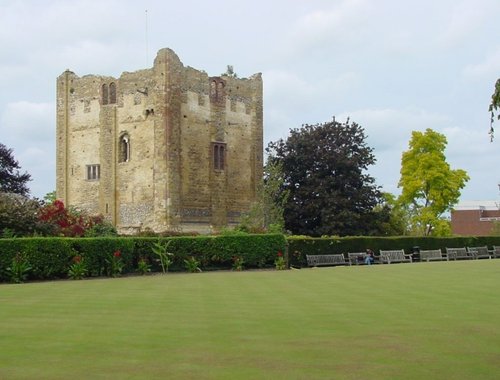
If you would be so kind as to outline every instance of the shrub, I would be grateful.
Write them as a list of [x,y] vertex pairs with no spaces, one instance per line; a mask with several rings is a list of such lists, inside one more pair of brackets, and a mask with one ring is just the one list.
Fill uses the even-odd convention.
[[91,226],[85,231],[84,236],[87,237],[108,237],[117,236],[117,232],[115,227],[109,222],[103,219],[102,215],[98,215],[91,218],[92,219]]
[[32,269],[29,263],[24,254],[18,252],[12,260],[11,265],[7,269],[7,271],[10,281],[16,283],[22,283],[27,279],[29,271]]
[[91,216],[81,211],[71,208],[66,208],[64,204],[61,200],[57,200],[46,205],[40,209],[39,215],[40,225],[44,226],[43,230],[46,235],[58,236],[77,237],[85,236],[89,237],[106,236],[116,236],[116,230],[111,223],[107,222],[102,215],[97,215]]
[[39,232],[37,214],[41,206],[41,202],[36,199],[32,199],[18,194],[10,193],[4,193],[0,192],[0,233],[5,238],[20,236],[29,236],[36,232]]
[[121,251],[117,250],[116,250],[113,254],[108,256],[105,260],[107,265],[106,272],[108,276],[115,277],[121,276],[123,270],[125,265],[122,259]]
[[274,262],[276,271],[277,270],[285,270],[286,268],[286,261],[281,251],[278,251],[277,256]]
[[187,259],[184,260],[185,266],[187,271],[191,273],[201,272],[201,268],[199,267],[200,263],[200,262],[193,257],[192,256]]
[[234,256],[233,259],[233,264],[232,269],[236,271],[242,271],[243,269],[244,261],[242,257],[240,256]]
[[158,242],[154,243],[152,249],[153,253],[157,256],[161,266],[162,270],[163,274],[164,273],[168,272],[169,267],[172,263],[171,256],[173,256],[173,254],[172,253],[167,251],[168,247],[172,241],[171,240],[167,242],[162,242],[159,240]]
[[81,255],[76,255],[73,259],[68,274],[69,277],[75,280],[83,279],[86,275],[87,271],[84,260]]
[[142,258],[139,258],[137,266],[137,272],[141,274],[141,275],[145,275],[147,273],[151,272],[151,266],[148,262],[146,258],[140,257]]

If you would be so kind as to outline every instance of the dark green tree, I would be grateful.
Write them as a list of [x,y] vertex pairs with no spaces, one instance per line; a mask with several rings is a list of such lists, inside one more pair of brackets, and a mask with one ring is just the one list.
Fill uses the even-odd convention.
[[372,177],[366,173],[367,168],[376,162],[371,148],[366,145],[364,129],[354,122],[339,123],[334,120],[323,124],[305,125],[301,128],[291,130],[290,135],[286,140],[281,139],[270,143],[267,149],[269,156],[268,160],[282,165],[283,183],[282,191],[287,191],[288,195],[284,208],[285,228],[293,233],[313,236],[330,235],[349,235],[378,234],[380,229],[374,228],[374,223],[379,223],[381,214],[373,210],[381,200],[381,194]]
[[40,201],[36,199],[31,199],[25,196],[13,193],[8,193],[0,192],[0,236],[6,237],[13,236],[21,237],[22,236],[29,236],[36,232],[40,232],[39,229],[40,225],[38,219],[38,214],[42,205]]
[[0,192],[7,193],[14,193],[26,196],[29,194],[29,189],[26,184],[31,180],[31,176],[26,171],[23,175],[19,172],[20,166],[18,162],[14,158],[12,149],[7,148],[4,144],[0,143]]

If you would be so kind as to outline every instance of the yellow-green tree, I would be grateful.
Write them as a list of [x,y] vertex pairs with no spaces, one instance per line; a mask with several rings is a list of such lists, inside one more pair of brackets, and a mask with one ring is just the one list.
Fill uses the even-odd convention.
[[427,128],[426,132],[412,131],[412,137],[409,143],[409,149],[402,154],[401,176],[398,186],[403,189],[398,201],[410,209],[412,229],[417,235],[429,235],[431,232],[436,235],[445,235],[450,233],[449,222],[441,216],[448,211],[459,201],[460,191],[465,185],[469,178],[466,172],[460,169],[452,170],[446,160],[444,152],[447,144],[446,136]]

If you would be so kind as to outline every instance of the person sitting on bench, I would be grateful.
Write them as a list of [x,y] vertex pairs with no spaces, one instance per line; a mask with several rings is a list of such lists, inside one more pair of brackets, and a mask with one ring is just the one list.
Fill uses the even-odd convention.
[[368,265],[372,265],[374,262],[374,253],[371,249],[367,249],[366,251],[365,264]]

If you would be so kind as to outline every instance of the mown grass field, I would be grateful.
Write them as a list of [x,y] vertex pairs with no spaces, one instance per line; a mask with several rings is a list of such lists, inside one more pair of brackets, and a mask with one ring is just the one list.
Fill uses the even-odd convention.
[[220,272],[196,274],[174,274],[112,279],[34,283],[18,285],[0,285],[0,379],[345,379],[498,379],[500,375],[500,260],[403,264],[294,270],[288,271]]

